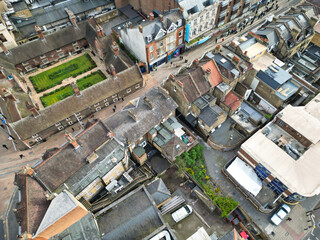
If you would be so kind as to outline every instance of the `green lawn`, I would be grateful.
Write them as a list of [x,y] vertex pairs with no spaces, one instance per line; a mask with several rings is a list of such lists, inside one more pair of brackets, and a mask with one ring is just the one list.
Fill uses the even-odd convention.
[[106,77],[99,69],[98,71],[84,77],[77,80],[76,82],[80,90],[86,89],[87,88],[107,78]]
[[87,53],[70,61],[48,70],[37,75],[33,76],[29,78],[33,84],[36,91],[38,93],[53,87],[60,84],[65,79],[71,76],[75,77],[92,69],[97,66]]
[[65,98],[74,94],[74,92],[71,86],[69,85],[56,89],[55,91],[54,91],[47,94],[43,95],[40,99],[45,107],[49,106]]
[[[57,89],[54,91],[47,94],[44,94],[40,99],[42,102],[44,107],[45,107],[49,106],[74,94],[74,92],[70,84]],[[100,70],[99,70],[95,72],[77,80],[77,86],[78,84],[80,90],[83,90],[107,78],[106,77]]]

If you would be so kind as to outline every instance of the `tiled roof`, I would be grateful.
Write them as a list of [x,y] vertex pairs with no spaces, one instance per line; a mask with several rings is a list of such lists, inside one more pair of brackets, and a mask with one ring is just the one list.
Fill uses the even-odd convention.
[[207,69],[210,69],[211,72],[210,73],[209,80],[211,84],[212,87],[214,87],[218,85],[218,84],[222,82],[222,80],[221,76],[217,67],[213,61],[214,60],[210,60],[210,61],[202,65],[202,69],[205,71],[207,71]]
[[220,101],[224,104],[229,108],[232,110],[238,109],[236,108],[241,104],[240,100],[234,93],[230,92],[231,93],[228,93],[223,101]]

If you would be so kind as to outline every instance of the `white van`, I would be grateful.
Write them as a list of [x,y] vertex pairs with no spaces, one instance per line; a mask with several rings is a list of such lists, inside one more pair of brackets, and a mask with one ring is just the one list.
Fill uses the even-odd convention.
[[173,213],[172,212],[172,217],[175,222],[177,223],[188,216],[192,213],[192,207],[189,205],[187,205],[179,209]]

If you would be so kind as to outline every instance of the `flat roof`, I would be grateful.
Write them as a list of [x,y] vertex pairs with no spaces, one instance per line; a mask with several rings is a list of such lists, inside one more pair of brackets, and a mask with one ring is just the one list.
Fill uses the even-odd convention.
[[258,54],[263,53],[261,52],[266,51],[267,47],[266,47],[258,42],[245,49],[246,52],[247,50],[247,56],[250,58],[256,56]]
[[[259,163],[262,163],[268,170],[272,172],[274,177],[276,177],[286,185],[291,191],[296,192],[306,197],[311,197],[320,193],[320,168],[318,167],[320,162],[320,104],[320,96],[319,95],[304,107],[294,107],[290,105],[280,112],[277,116],[301,134],[310,140],[313,144],[296,160],[289,155],[270,139],[265,136],[262,132],[264,130],[260,130],[250,138],[246,142],[242,144],[241,148],[254,159]],[[269,126],[273,123],[270,123],[266,126]]]

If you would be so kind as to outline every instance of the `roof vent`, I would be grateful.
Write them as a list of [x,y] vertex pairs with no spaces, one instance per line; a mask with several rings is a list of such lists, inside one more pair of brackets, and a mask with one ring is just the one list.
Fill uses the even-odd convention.
[[225,63],[228,61],[224,58],[223,58],[219,60],[221,61],[219,62]]
[[150,42],[152,41],[152,35],[148,35],[147,37],[147,41]]
[[112,163],[116,163],[117,162],[117,158],[113,157],[111,160]]

